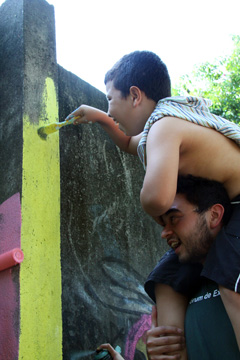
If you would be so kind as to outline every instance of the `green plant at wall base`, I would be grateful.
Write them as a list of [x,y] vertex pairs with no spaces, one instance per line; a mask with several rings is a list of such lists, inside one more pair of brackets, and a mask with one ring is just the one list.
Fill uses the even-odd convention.
[[234,45],[232,54],[227,57],[218,59],[213,63],[206,62],[196,67],[192,74],[183,76],[173,90],[173,96],[182,95],[200,96],[206,98],[211,99],[213,104],[209,110],[214,113],[236,123],[240,124],[240,37],[239,35],[231,37]]

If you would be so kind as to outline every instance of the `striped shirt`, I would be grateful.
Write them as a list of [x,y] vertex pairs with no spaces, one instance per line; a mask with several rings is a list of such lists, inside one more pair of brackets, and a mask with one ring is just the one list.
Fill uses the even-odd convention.
[[142,136],[137,149],[139,157],[145,169],[146,161],[146,144],[149,131],[152,125],[157,121],[164,117],[168,116],[175,117],[189,121],[196,124],[211,128],[221,133],[225,136],[235,141],[240,147],[240,126],[221,117],[213,114],[209,110],[209,108],[212,104],[211,100],[202,98],[193,97],[189,96],[190,97],[170,97],[162,99],[157,103],[156,107],[146,123],[143,132]]

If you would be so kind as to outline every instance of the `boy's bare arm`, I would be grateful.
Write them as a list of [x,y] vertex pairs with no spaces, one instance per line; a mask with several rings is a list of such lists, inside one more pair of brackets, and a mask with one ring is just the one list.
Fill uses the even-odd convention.
[[237,342],[240,351],[240,294],[226,288],[222,286],[219,286],[220,294],[227,313],[232,324],[235,334]]
[[146,168],[146,172],[140,197],[143,208],[148,214],[154,217],[160,216],[167,211],[172,204],[176,193],[178,172],[179,170],[179,156],[182,139],[182,135],[180,131],[176,130],[176,125],[174,121],[168,121],[167,117],[154,124],[150,130],[147,140],[146,151],[146,157],[147,161]]
[[179,328],[172,326],[158,326],[157,321],[157,313],[156,306],[153,306],[152,309],[151,319],[152,321],[150,330],[147,331],[147,343],[146,341],[148,358],[149,360],[160,359],[170,359],[174,360],[185,359],[181,354],[182,351],[185,347],[185,339],[183,335],[183,330]]
[[[155,292],[157,308],[157,326],[162,328],[163,327],[167,328],[171,327],[179,329],[179,335],[181,335],[180,341],[175,345],[175,351],[168,352],[167,355],[178,355],[178,358],[182,360],[187,360],[187,352],[185,344],[183,340],[184,332],[184,325],[186,310],[188,303],[188,299],[183,295],[173,290],[169,285],[161,284],[155,284]],[[176,332],[171,335],[176,338]],[[169,331],[166,335],[170,336]]]
[[86,105],[82,105],[72,112],[67,118],[76,117],[76,119],[74,122],[75,125],[80,124],[85,124],[98,122],[102,127],[106,131],[110,137],[119,148],[124,151],[132,154],[137,155],[137,147],[141,137],[141,134],[134,136],[128,136],[123,133],[112,119],[104,112],[98,109]]

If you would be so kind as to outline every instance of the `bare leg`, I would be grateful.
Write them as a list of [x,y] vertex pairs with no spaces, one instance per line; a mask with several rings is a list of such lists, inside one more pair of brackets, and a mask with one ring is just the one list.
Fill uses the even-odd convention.
[[[174,326],[179,328],[184,331],[184,325],[186,309],[188,304],[188,299],[183,295],[173,290],[169,285],[161,284],[155,284],[155,292],[157,308],[157,322],[158,326]],[[187,360],[187,352],[186,348],[177,352],[181,354],[180,360]]]

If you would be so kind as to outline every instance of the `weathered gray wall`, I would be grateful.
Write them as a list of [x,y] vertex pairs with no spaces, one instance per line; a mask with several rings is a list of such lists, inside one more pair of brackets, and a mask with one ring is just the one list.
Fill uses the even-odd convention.
[[[129,329],[144,315],[150,311],[151,304],[142,287],[145,279],[160,256],[155,249],[161,249],[159,228],[141,209],[139,198],[144,172],[137,157],[121,152],[104,132],[98,124],[65,127],[60,133],[61,175],[61,207],[62,265],[63,297],[63,339],[64,357],[67,359],[71,353],[80,349],[92,349],[102,342],[109,341],[115,345],[119,344],[124,349]],[[62,119],[70,112],[83,103],[106,110],[107,106],[105,95],[90,86],[74,75],[59,67],[59,92],[60,118]],[[140,354],[135,359],[141,359]]]
[[[56,47],[55,42],[55,25],[52,19],[52,13],[47,12],[43,5],[46,2],[42,0],[33,0],[29,1],[19,0],[7,0],[1,7],[0,38],[0,82],[0,107],[1,111],[0,130],[0,134],[1,148],[5,150],[1,152],[1,165],[0,200],[1,202],[18,191],[21,192],[22,174],[22,168],[20,165],[22,161],[22,122],[23,112],[28,115],[32,122],[37,122],[43,109],[39,104],[42,100],[42,95],[46,76],[51,77],[57,85]],[[45,28],[41,26],[43,18],[39,16],[40,12],[45,18]],[[35,6],[30,6],[32,1]],[[45,51],[39,53],[43,48]]]
[[[45,83],[47,78],[51,79],[51,83],[57,87],[57,71],[55,37],[54,10],[45,0],[7,0],[0,8],[0,132],[1,159],[0,174],[0,255],[17,247],[21,247],[24,252],[24,262],[20,265],[0,272],[0,278],[0,358],[11,360],[32,358],[36,360],[48,359],[41,354],[52,351],[49,344],[53,344],[54,353],[62,355],[61,316],[61,309],[58,305],[58,312],[56,317],[52,304],[61,304],[56,298],[60,299],[61,293],[61,277],[54,276],[55,282],[50,280],[51,274],[55,273],[46,266],[47,261],[41,260],[41,270],[34,260],[42,258],[42,251],[49,255],[52,249],[59,250],[59,242],[54,238],[45,246],[43,239],[40,235],[37,222],[43,227],[46,216],[48,199],[44,200],[45,192],[40,190],[44,182],[44,176],[36,176],[42,172],[42,165],[37,168],[38,161],[43,155],[44,145],[39,152],[40,139],[37,135],[37,129],[40,120],[53,121],[47,118],[43,98]],[[51,172],[50,160],[46,157],[42,164],[49,164],[47,171]],[[53,223],[59,219],[59,212],[51,211],[55,215]],[[34,221],[41,212],[45,214],[40,221]],[[54,271],[60,275],[60,261],[58,261],[58,273],[55,266]],[[38,195],[43,199],[40,207],[37,199]],[[55,250],[55,259],[61,260],[59,254]],[[57,288],[59,296],[54,298]],[[54,121],[59,117],[57,113]],[[47,336],[50,331],[52,336]],[[25,129],[25,138],[23,134]]]
[[[151,303],[144,291],[143,286],[146,277],[165,250],[165,246],[160,239],[160,229],[151,218],[144,214],[139,201],[139,195],[144,175],[142,167],[138,158],[120,151],[97,123],[90,125],[68,126],[60,129],[61,235],[63,345],[63,360],[76,360],[81,350],[93,350],[103,342],[111,342],[114,346],[121,345],[126,360],[140,360],[145,358],[143,351],[144,347],[140,339],[149,324],[149,318]],[[23,112],[28,115],[33,126],[43,117],[42,94],[46,77],[53,79],[59,98],[59,116],[60,122],[72,111],[82,103],[97,107],[103,110],[107,110],[107,102],[104,94],[56,64],[55,33],[52,12],[45,16],[46,22],[41,34],[41,23],[38,23],[38,11],[41,15],[45,0],[34,0],[34,8],[30,8],[30,0],[7,0],[11,7],[1,7],[4,31],[0,31],[0,49],[4,56],[0,56],[0,69],[1,73],[0,88],[1,92],[0,101],[1,118],[0,125],[2,154],[1,158],[0,195],[2,202],[17,192],[21,193],[22,175],[22,124]],[[28,6],[26,14],[21,10]],[[46,163],[51,155],[46,154]],[[18,56],[13,56],[14,51]]]
[[0,164],[1,173],[0,182],[0,204],[14,194],[21,191],[22,175],[22,128],[23,96],[23,80],[24,76],[23,67],[24,62],[23,43],[23,25],[22,0],[12,0],[11,7],[6,2],[1,6],[0,37],[0,129],[0,151],[1,149]]

